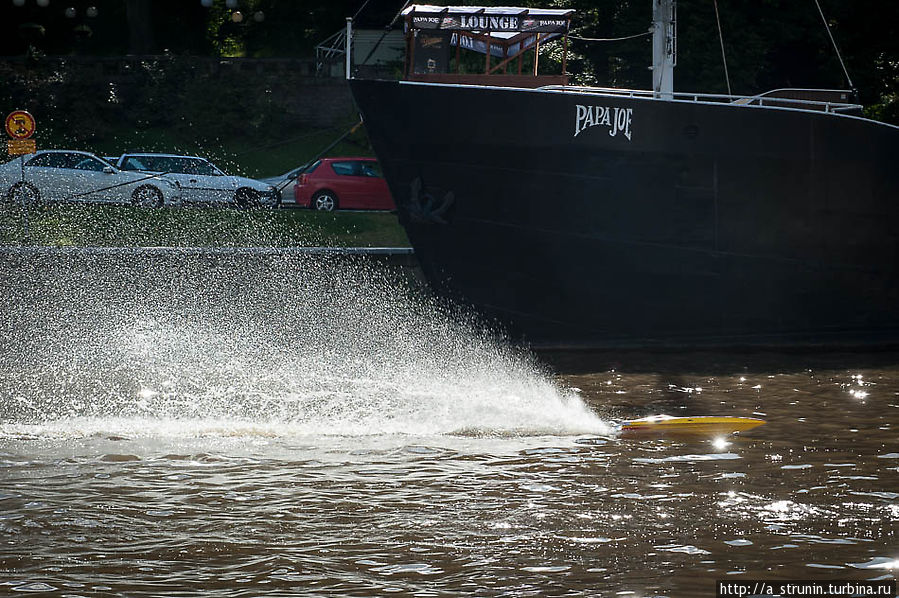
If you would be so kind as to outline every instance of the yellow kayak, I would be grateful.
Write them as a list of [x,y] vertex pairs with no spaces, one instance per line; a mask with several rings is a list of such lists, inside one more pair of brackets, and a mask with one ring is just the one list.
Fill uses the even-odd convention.
[[693,436],[714,437],[743,432],[764,424],[765,420],[745,417],[729,417],[709,416],[679,417],[664,415],[656,415],[622,423],[619,429],[620,435],[630,437],[683,436]]

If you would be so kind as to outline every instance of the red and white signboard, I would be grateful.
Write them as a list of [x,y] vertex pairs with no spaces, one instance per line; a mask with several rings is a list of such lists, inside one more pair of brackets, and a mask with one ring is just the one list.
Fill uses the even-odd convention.
[[5,128],[7,133],[10,138],[8,142],[8,151],[9,155],[20,155],[36,152],[36,142],[30,138],[34,135],[36,128],[36,122],[33,116],[26,111],[18,110],[9,114],[5,120]]

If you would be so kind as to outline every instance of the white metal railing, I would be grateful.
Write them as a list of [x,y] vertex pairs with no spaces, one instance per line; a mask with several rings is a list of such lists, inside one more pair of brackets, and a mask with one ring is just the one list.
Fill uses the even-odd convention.
[[[791,107],[836,113],[863,109],[861,105],[842,101],[829,101],[770,96],[775,93],[823,93],[844,94],[848,97],[851,92],[844,90],[832,90],[785,88],[770,91],[752,96],[741,96],[725,94],[717,94],[674,92],[670,95],[674,101],[682,101],[724,103],[742,105]],[[602,95],[612,95],[636,98],[658,99],[660,95],[648,90],[641,90],[563,85],[551,85],[538,88],[542,90],[567,93],[584,93]]]
[[316,46],[316,70],[318,74],[322,74],[325,68],[335,63],[346,54],[346,47],[347,33],[346,29],[342,29],[326,39]]

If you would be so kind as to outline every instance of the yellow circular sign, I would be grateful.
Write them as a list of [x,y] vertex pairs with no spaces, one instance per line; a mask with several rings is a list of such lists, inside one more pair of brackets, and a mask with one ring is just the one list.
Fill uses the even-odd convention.
[[36,123],[34,117],[26,111],[18,110],[12,112],[6,117],[5,124],[5,128],[8,135],[13,139],[20,140],[29,139],[34,133],[36,129]]

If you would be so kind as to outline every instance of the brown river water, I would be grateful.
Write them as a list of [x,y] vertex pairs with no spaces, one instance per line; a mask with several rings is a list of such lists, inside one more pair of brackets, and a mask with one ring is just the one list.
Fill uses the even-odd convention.
[[[476,321],[416,293],[389,273],[357,262],[278,255],[154,252],[6,251],[0,259],[0,595],[105,596],[288,596],[714,596],[716,579],[894,580],[899,571],[899,352],[618,352],[530,355],[483,331]],[[616,422],[657,413],[761,417],[768,423],[742,435],[722,438],[629,440],[618,436]]]

